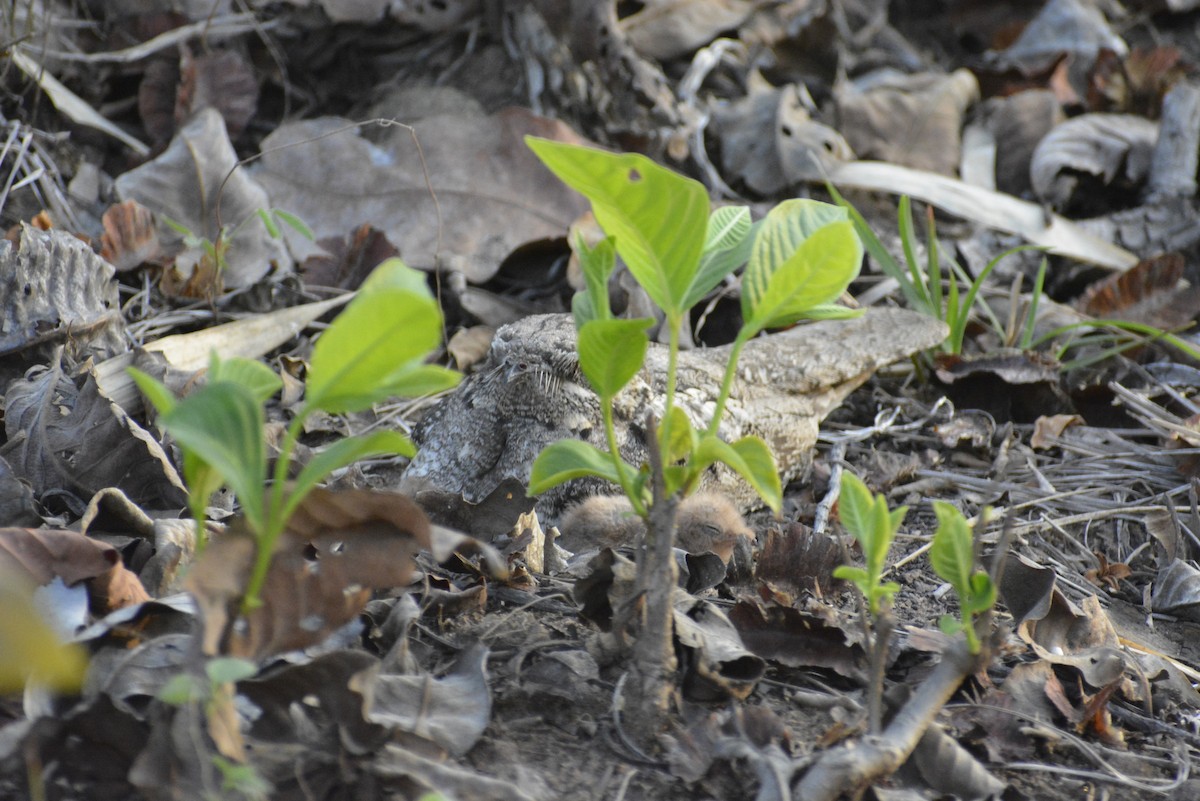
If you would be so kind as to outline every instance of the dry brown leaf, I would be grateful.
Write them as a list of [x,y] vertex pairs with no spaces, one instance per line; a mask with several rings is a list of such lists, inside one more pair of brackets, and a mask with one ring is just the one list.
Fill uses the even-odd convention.
[[851,83],[841,87],[836,94],[838,128],[859,158],[879,160],[951,176],[956,174],[960,158],[963,116],[968,106],[979,98],[980,90],[974,75],[965,68],[948,75],[929,73],[896,77],[874,82],[861,89]]
[[352,290],[357,289],[374,268],[386,259],[399,256],[399,250],[387,239],[387,235],[368,224],[362,224],[348,236],[323,238],[319,243],[326,253],[312,255],[302,263],[301,272],[307,285],[317,285]]
[[215,108],[223,117],[230,140],[238,138],[256,111],[258,98],[258,83],[251,65],[243,55],[231,50],[208,52],[195,56],[185,47],[181,56],[180,67],[181,78],[176,97],[175,118],[178,124],[191,117],[195,112],[208,107]]
[[1073,414],[1040,415],[1034,423],[1034,431],[1030,439],[1030,446],[1036,450],[1045,449],[1055,446],[1068,426],[1084,424],[1084,420],[1081,416]]
[[103,215],[101,221],[104,231],[101,237],[101,257],[113,265],[118,273],[131,270],[146,262],[156,259],[162,253],[152,213],[133,199],[112,205]]
[[83,352],[80,356],[93,355],[104,358],[127,350],[119,307],[120,302],[113,267],[95,254],[84,242],[59,229],[44,231],[22,224],[18,243],[0,242],[0,355],[36,349],[47,351],[64,342]]
[[72,531],[56,529],[24,529],[0,528],[0,561],[4,567],[26,576],[37,585],[45,585],[57,577],[68,587],[104,574],[121,561],[118,552],[111,546]]
[[[397,128],[370,131],[370,138],[358,135],[350,121],[331,117],[285,124],[264,139],[258,176],[276,204],[303,218],[318,238],[342,237],[366,222],[381,230],[401,250],[407,263],[419,269],[448,268],[462,272],[474,284],[488,280],[512,251],[529,241],[558,237],[586,207],[586,201],[549,174],[523,142],[524,135],[531,134],[576,143],[584,142],[565,125],[514,107],[486,115],[468,98],[454,93],[449,100],[417,96],[413,90],[380,102],[381,116],[392,116],[397,108],[412,109],[424,102],[438,110],[413,124],[422,150],[418,151],[408,130]],[[285,230],[289,242],[298,253],[313,247]]]
[[1124,55],[1128,50],[1127,45],[1110,27],[1098,7],[1080,0],[1049,0],[1010,46],[996,54],[996,61],[1004,66],[1015,67],[1028,74],[1043,70],[1066,54],[1071,54],[1075,62],[1090,65],[1103,48]]
[[1144,259],[1127,272],[1110,276],[1090,286],[1076,305],[1079,310],[1095,318],[1123,320],[1142,323],[1166,330],[1174,329],[1186,325],[1200,312],[1200,289],[1188,286],[1183,278],[1185,266],[1184,256],[1177,252]]
[[186,489],[159,443],[114,403],[102,395],[92,373],[73,379],[58,369],[37,369],[8,385],[4,423],[9,442],[2,451],[16,473],[29,482],[38,498],[53,492],[74,495],[84,502],[101,489],[117,486],[134,502],[150,508],[181,508],[186,505]]
[[211,106],[222,115],[231,140],[239,136],[256,110],[258,97],[258,83],[251,65],[240,53],[229,50],[202,53],[196,57],[185,45],[178,60],[161,57],[153,59],[147,67],[138,91],[138,109],[146,130],[158,144],[168,141],[176,130],[197,111]]
[[750,0],[649,0],[638,4],[637,12],[620,20],[620,28],[636,51],[643,55],[663,61],[686,54],[709,43],[722,32],[737,28],[761,2]]
[[811,612],[774,606],[765,609],[759,604],[743,601],[735,605],[729,614],[743,641],[752,652],[767,660],[790,667],[815,667],[828,668],[841,675],[859,681],[865,679],[865,654],[861,645],[855,642],[859,635],[852,630],[849,620],[844,625]]
[[[271,236],[256,215],[257,210],[273,208],[265,190],[243,169],[235,169],[238,160],[219,112],[209,107],[198,112],[181,127],[165,151],[155,159],[118,177],[114,185],[122,199],[135,199],[161,217],[166,215],[199,236],[216,243],[222,226],[240,226],[229,240],[225,267],[221,276],[226,286],[236,288],[253,284],[274,267],[290,267],[291,260],[283,243]],[[178,247],[182,239],[181,234],[161,225],[158,233],[165,246]]]
[[1088,107],[1092,110],[1138,114],[1155,119],[1162,109],[1163,96],[1179,81],[1195,73],[1196,67],[1184,59],[1182,52],[1172,45],[1152,48],[1135,48],[1124,58],[1109,50],[1102,51],[1091,74],[1088,90]]
[[396,494],[361,491],[335,492],[317,489],[302,502],[276,547],[261,595],[261,604],[243,618],[244,625],[234,625],[253,561],[257,542],[241,526],[234,526],[213,542],[195,563],[185,583],[205,612],[204,652],[256,659],[318,643],[359,614],[373,590],[407,585],[413,569],[412,555],[430,545],[429,523],[413,501]]
[[1122,189],[1140,184],[1148,173],[1154,147],[1158,137],[1158,124],[1139,116],[1111,114],[1087,114],[1067,120],[1055,127],[1038,145],[1033,154],[1030,169],[1033,190],[1041,200],[1061,209],[1078,196],[1082,202],[1083,188],[1093,184],[1106,187],[1116,185]]

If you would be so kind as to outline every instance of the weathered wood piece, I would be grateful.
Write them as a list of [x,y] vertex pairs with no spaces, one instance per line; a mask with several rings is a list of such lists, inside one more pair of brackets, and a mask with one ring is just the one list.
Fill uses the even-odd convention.
[[[413,433],[420,449],[400,484],[444,524],[464,526],[482,516],[498,526],[528,504],[518,491],[527,485],[533,460],[547,444],[572,436],[605,448],[599,402],[579,370],[574,327],[570,315],[538,315],[504,326],[498,331],[484,364],[428,414]],[[858,319],[813,323],[751,341],[744,349],[720,433],[728,442],[749,434],[763,437],[775,454],[784,483],[801,476],[808,468],[820,421],[880,367],[940,342],[948,332],[943,322],[903,309],[870,309]],[[618,444],[626,460],[638,465],[646,459],[644,422],[648,414],[662,416],[667,348],[652,344],[643,370],[615,400]],[[696,425],[708,425],[729,354],[728,346],[680,352],[677,401]],[[574,500],[611,489],[601,481],[584,479],[555,488],[536,499],[539,513],[553,521]],[[714,470],[705,487],[726,493],[744,509],[760,505],[754,493],[736,474]],[[463,504],[484,506],[486,515],[463,515]]]

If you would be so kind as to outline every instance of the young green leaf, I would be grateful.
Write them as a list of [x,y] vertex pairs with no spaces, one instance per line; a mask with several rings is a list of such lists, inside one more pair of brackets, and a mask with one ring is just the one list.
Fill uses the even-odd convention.
[[580,329],[590,320],[606,320],[612,317],[609,300],[608,283],[615,266],[615,251],[611,237],[606,237],[593,248],[589,248],[581,235],[576,238],[575,249],[586,284],[586,289],[576,294],[571,302],[576,328]]
[[528,136],[525,142],[552,172],[591,201],[595,217],[606,233],[614,238],[617,251],[650,298],[672,318],[679,320],[687,309],[686,301],[697,271],[709,209],[709,197],[703,185],[659,165],[640,154],[614,154],[599,150]]
[[[540,453],[533,464],[529,485],[530,494],[537,495],[567,481],[584,477],[596,477],[615,483],[621,483],[611,456],[587,443],[574,439],[565,439],[553,443]],[[624,468],[631,478],[635,471],[634,467],[622,462]]]
[[695,305],[730,273],[748,260],[753,242],[752,234],[759,226],[751,222],[748,206],[726,206],[714,210],[709,218],[705,242],[697,272],[685,298],[684,306],[689,308]]
[[395,289],[388,287],[361,294],[353,300],[317,341],[310,360],[306,388],[306,406],[332,412],[357,412],[398,392],[398,378],[407,376],[441,340],[441,314],[435,301],[406,289]]
[[255,211],[270,237],[276,239],[280,238],[281,234],[280,230],[269,211],[265,209],[260,208]]
[[742,308],[747,327],[755,331],[790,324],[800,318],[807,309],[834,301],[857,275],[861,265],[862,246],[844,209],[811,200],[793,200],[782,203],[769,213],[756,237],[742,283]]
[[841,490],[837,505],[839,518],[844,528],[861,542],[874,534],[872,517],[874,504],[874,498],[869,489],[862,480],[846,470],[842,475]]
[[359,296],[366,295],[382,290],[405,290],[432,301],[434,297],[429,287],[425,274],[408,266],[400,258],[390,258],[379,264],[364,281],[359,290]]
[[842,490],[838,503],[839,515],[843,525],[860,543],[866,563],[866,570],[843,565],[833,572],[836,577],[854,582],[867,599],[871,614],[878,615],[883,601],[899,592],[899,585],[894,582],[882,582],[887,554],[907,510],[902,506],[890,511],[883,494],[873,495],[862,481],[852,474],[843,473]]
[[635,376],[642,366],[649,341],[647,330],[653,323],[652,319],[641,318],[632,320],[624,319],[594,320],[584,325],[578,332],[578,350],[580,367],[601,399],[611,399]]
[[835,303],[814,305],[800,313],[798,319],[809,320],[832,320],[851,319],[859,317],[865,313],[865,309],[855,309]]
[[370,434],[340,439],[321,450],[308,462],[296,477],[283,510],[283,516],[287,519],[314,487],[335,470],[359,460],[375,456],[394,455],[413,456],[416,452],[415,446],[410,439],[395,431],[377,431]]
[[723,206],[712,211],[709,216],[703,249],[705,253],[727,250],[736,247],[750,234],[752,223],[749,206]]
[[239,384],[247,388],[255,399],[261,403],[265,402],[283,387],[282,381],[277,374],[266,365],[255,360],[239,357],[220,359],[214,350],[211,358],[208,376],[209,381],[227,381]]
[[309,241],[315,241],[315,235],[311,228],[299,217],[281,209],[273,209],[272,212],[274,217],[281,221],[296,231]]
[[160,418],[164,426],[185,450],[190,451],[219,474],[237,495],[249,524],[255,531],[262,531],[265,523],[264,490],[266,471],[263,410],[260,404],[245,386],[221,380],[207,384],[179,402]]
[[779,514],[782,507],[782,487],[774,457],[769,448],[762,439],[752,436],[743,437],[730,445],[714,435],[708,435],[702,438],[696,450],[695,458],[697,466],[701,468],[718,461],[727,465],[746,480],[773,512]]
[[193,451],[185,449],[183,453],[183,475],[189,492],[188,505],[192,518],[198,525],[197,536],[197,546],[202,547],[204,543],[204,522],[206,518],[206,509],[212,496],[226,483],[220,473]]
[[938,526],[931,545],[929,556],[931,565],[938,576],[949,583],[961,597],[965,594],[969,587],[970,576],[974,567],[973,537],[970,525],[959,510],[950,504],[942,501],[935,501],[933,505],[938,521]]
[[254,663],[244,659],[229,657],[220,657],[210,660],[205,666],[205,671],[210,681],[216,684],[222,684],[240,681],[258,674],[258,668]]
[[160,381],[136,368],[128,367],[127,372],[141,392],[160,415],[166,413],[172,409],[178,401],[172,392]]
[[177,233],[184,237],[189,237],[196,238],[192,230],[182,223],[173,219],[165,215],[159,215],[159,219],[166,225]]
[[172,677],[163,685],[159,689],[155,696],[161,701],[172,706],[179,706],[204,700],[207,688],[203,687],[201,680],[197,677],[187,673],[181,673]]
[[684,410],[676,405],[670,409],[670,425],[659,427],[660,436],[665,432],[669,432],[672,441],[661,443],[661,451],[664,455],[664,463],[671,464],[683,460],[696,451],[699,442],[698,433]]

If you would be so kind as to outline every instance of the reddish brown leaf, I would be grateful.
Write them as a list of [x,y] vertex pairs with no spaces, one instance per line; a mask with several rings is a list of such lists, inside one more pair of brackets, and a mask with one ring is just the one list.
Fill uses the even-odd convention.
[[45,585],[57,578],[69,587],[87,581],[90,608],[96,615],[103,615],[119,608],[149,600],[149,596],[136,575],[125,568],[116,549],[112,546],[74,531],[47,529],[0,528],[0,571],[12,570],[15,574],[27,577],[36,585]]
[[1081,416],[1072,414],[1060,414],[1058,415],[1044,415],[1037,418],[1033,434],[1030,439],[1030,446],[1035,449],[1044,449],[1054,446],[1065,430],[1072,425],[1083,424],[1084,420]]
[[1118,319],[1142,323],[1164,329],[1177,328],[1189,322],[1200,310],[1200,290],[1188,287],[1182,281],[1185,266],[1183,256],[1178,253],[1169,253],[1141,261],[1128,272],[1111,276],[1089,287],[1077,305],[1082,312],[1097,318]]
[[258,85],[252,68],[243,56],[234,51],[209,52],[195,57],[185,49],[180,62],[181,80],[177,94],[175,112],[176,121],[181,122],[201,108],[215,107],[224,119],[230,139],[237,139],[257,109]]
[[311,256],[305,260],[301,268],[306,284],[334,287],[353,290],[358,288],[366,277],[378,264],[389,258],[399,256],[399,251],[388,239],[386,234],[368,224],[363,224],[347,237],[333,237],[323,239],[318,243],[327,253]]
[[147,132],[160,144],[169,140],[181,124],[202,108],[213,107],[222,115],[230,138],[235,139],[244,129],[257,107],[258,85],[251,67],[244,57],[234,51],[219,51],[194,56],[185,47],[178,62],[168,59],[157,59],[148,65],[138,92],[139,112]]
[[362,491],[336,492],[316,490],[301,504],[276,548],[260,598],[261,604],[244,617],[244,625],[233,626],[252,565],[257,543],[239,524],[211,544],[194,566],[186,582],[205,612],[205,652],[261,659],[273,654],[314,645],[359,614],[374,589],[407,585],[413,569],[412,557],[419,548],[429,548],[429,521],[410,499],[400,495]]
[[88,581],[89,605],[93,613],[102,617],[115,610],[147,601],[152,599],[137,575],[126,568],[119,560],[109,570]]
[[104,231],[101,237],[101,256],[119,272],[131,270],[158,256],[161,251],[152,212],[132,199],[111,206],[104,214],[101,221]]
[[53,529],[2,528],[0,532],[0,564],[29,577],[36,585],[44,585],[58,577],[68,586],[102,575],[120,561],[119,553],[111,546],[72,531]]

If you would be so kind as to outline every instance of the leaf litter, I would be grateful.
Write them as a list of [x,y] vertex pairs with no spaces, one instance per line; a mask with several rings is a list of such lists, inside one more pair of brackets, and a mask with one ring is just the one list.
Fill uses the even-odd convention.
[[[1195,133],[1179,122],[1198,100],[1191,78],[1200,55],[1172,26],[1180,10],[1145,18],[1148,34],[1124,24],[1116,9],[1057,0],[1001,13],[972,2],[919,20],[906,9],[861,3],[646,3],[630,14],[613,3],[518,3],[496,15],[474,4],[337,3],[336,0],[260,12],[255,28],[223,9],[205,20],[106,10],[87,37],[59,22],[81,10],[61,3],[62,17],[21,4],[5,22],[37,31],[40,47],[11,35],[18,69],[1,78],[11,91],[3,105],[5,553],[17,554],[26,583],[56,589],[27,615],[6,577],[1,669],[27,689],[0,704],[0,794],[23,795],[39,781],[49,797],[197,797],[231,784],[248,797],[345,797],[380,790],[397,798],[831,798],[874,780],[873,797],[1074,798],[1089,786],[1126,797],[1191,797],[1200,658],[1187,623],[1199,604],[1195,380],[1188,336],[1121,338],[1092,319],[1120,319],[1177,332],[1195,318]],[[106,395],[137,342],[200,371],[209,347],[303,364],[327,307],[284,314],[322,299],[317,286],[355,288],[375,263],[397,252],[437,284],[460,366],[485,364],[488,330],[534,308],[542,313],[570,308],[569,247],[563,238],[587,206],[540,171],[519,140],[524,133],[643,151],[708,179],[714,197],[768,200],[839,186],[914,194],[967,223],[937,222],[969,248],[999,252],[986,223],[1045,245],[1055,256],[1041,299],[1019,284],[984,287],[1000,317],[1038,316],[1037,334],[1081,322],[1081,344],[1059,333],[1054,351],[1003,355],[972,323],[964,368],[928,362],[884,368],[830,413],[806,479],[791,490],[783,522],[748,511],[758,564],[726,574],[738,562],[717,526],[680,558],[691,583],[677,591],[678,648],[683,655],[676,726],[648,754],[627,740],[619,705],[620,644],[606,623],[627,597],[629,563],[611,548],[572,564],[549,522],[517,518],[531,503],[519,481],[500,482],[465,512],[460,491],[423,512],[388,491],[400,481],[402,460],[371,460],[341,474],[281,543],[263,605],[239,621],[235,602],[247,546],[236,523],[195,557],[194,530],[180,518],[184,497],[173,443],[140,414],[140,402]],[[1006,552],[997,659],[928,700],[926,725],[893,720],[886,731],[914,748],[908,764],[860,743],[867,667],[853,600],[832,567],[856,559],[820,509],[845,464],[910,510],[886,576],[901,584],[889,671],[892,704],[959,664],[937,615],[953,610],[941,581],[917,557],[933,530],[931,497],[950,500],[970,515],[988,505],[1009,516],[982,529],[985,557]],[[312,429],[306,447],[391,425],[407,431],[429,407],[427,401],[381,406]],[[34,659],[55,637],[74,637],[91,658],[86,677]],[[280,238],[257,210],[297,213],[319,237],[315,245],[289,229]],[[1068,323],[1044,322],[1052,298],[1083,310]],[[238,317],[266,328],[207,335],[203,328]],[[248,665],[225,674],[200,653],[248,658]],[[884,234],[893,214],[870,214],[871,200],[852,197]],[[192,695],[168,703],[170,681],[187,677]],[[1064,369],[1064,357],[1123,352]],[[1105,280],[1088,263],[1132,271]],[[714,315],[737,286],[717,287]],[[426,513],[466,530],[427,526]]]

